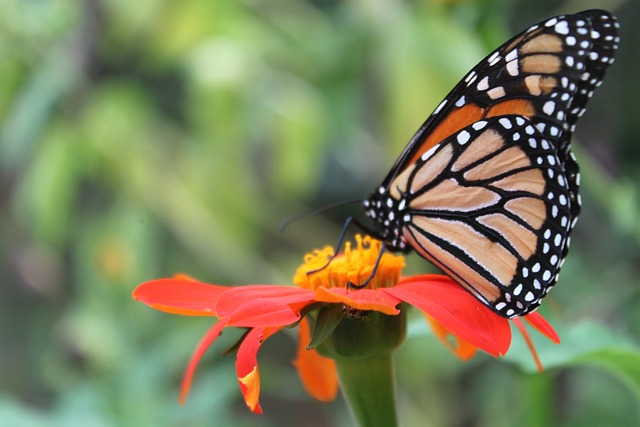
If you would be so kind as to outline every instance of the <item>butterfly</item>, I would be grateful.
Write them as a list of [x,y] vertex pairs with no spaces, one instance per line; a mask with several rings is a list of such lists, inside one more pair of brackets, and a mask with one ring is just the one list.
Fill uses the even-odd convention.
[[364,203],[365,214],[373,221],[373,229],[363,228],[384,242],[383,250],[408,252],[412,250],[433,263],[496,313],[507,318],[522,316],[536,309],[555,283],[569,248],[571,232],[580,213],[579,166],[571,150],[570,140],[577,121],[596,87],[600,86],[619,43],[617,19],[607,11],[589,10],[574,14],[557,16],[532,26],[505,43],[474,67],[437,107],[409,142],[382,183]]

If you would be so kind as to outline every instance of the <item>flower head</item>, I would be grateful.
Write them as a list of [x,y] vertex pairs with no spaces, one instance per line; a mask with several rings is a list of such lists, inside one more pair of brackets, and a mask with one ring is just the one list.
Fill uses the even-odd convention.
[[[133,298],[156,309],[174,314],[212,316],[219,319],[205,335],[195,350],[185,373],[181,390],[181,401],[185,400],[199,359],[226,327],[249,328],[237,350],[236,373],[246,404],[254,413],[261,413],[259,402],[260,383],[256,353],[265,340],[285,327],[298,326],[300,343],[295,363],[306,391],[322,402],[333,399],[339,389],[334,359],[363,357],[380,352],[392,352],[402,341],[406,326],[403,302],[416,307],[425,314],[437,337],[460,358],[467,359],[480,349],[496,357],[506,354],[511,342],[511,329],[508,320],[494,313],[446,275],[421,275],[402,278],[401,272],[405,264],[403,256],[385,253],[380,257],[374,278],[362,289],[348,287],[348,283],[359,285],[366,282],[373,271],[381,249],[381,242],[368,237],[356,236],[356,246],[346,243],[344,253],[339,254],[326,265],[334,253],[329,246],[306,255],[293,280],[296,286],[274,285],[254,285],[231,287],[202,283],[184,275],[149,281],[138,286],[133,293]],[[366,314],[381,316],[375,331],[386,327],[382,333],[349,335],[349,322]],[[557,334],[541,315],[535,313],[525,316],[525,320],[554,342],[559,342]],[[523,333],[541,370],[540,364],[523,323],[515,318],[514,323]]]

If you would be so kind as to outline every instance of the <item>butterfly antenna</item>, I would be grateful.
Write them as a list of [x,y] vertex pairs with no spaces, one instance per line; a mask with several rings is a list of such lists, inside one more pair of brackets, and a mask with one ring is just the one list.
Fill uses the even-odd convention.
[[283,232],[290,224],[304,218],[323,212],[338,208],[344,206],[356,203],[361,203],[364,199],[355,199],[348,201],[340,202],[335,204],[324,207],[299,214],[295,216],[289,218],[283,221],[278,228],[278,232]]

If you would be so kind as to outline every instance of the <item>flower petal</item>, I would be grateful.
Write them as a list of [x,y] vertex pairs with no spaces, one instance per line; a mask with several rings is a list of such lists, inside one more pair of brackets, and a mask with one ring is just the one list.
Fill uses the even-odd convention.
[[524,324],[519,317],[512,320],[512,321],[515,326],[519,329],[524,339],[527,346],[532,354],[535,363],[539,372],[543,372],[544,369],[541,362],[534,345],[532,340]]
[[524,319],[539,332],[558,345],[560,343],[560,339],[557,333],[546,319],[540,314],[536,312],[537,313],[531,313],[525,316],[524,315]]
[[207,284],[199,282],[185,276],[179,276],[175,278],[166,278],[149,281],[138,286],[133,292],[132,297],[136,300],[144,303],[155,309],[175,314],[198,316],[216,316],[215,308],[217,301],[221,294],[232,288],[223,286]]
[[184,404],[185,403],[191,386],[192,381],[197,365],[204,354],[227,325],[224,321],[219,321],[211,327],[207,333],[203,337],[196,348],[189,362],[181,383],[179,398],[179,403]]
[[241,391],[243,395],[245,402],[251,411],[258,414],[263,413],[259,403],[260,381],[257,360],[257,353],[261,345],[266,339],[280,330],[281,328],[268,328],[255,328],[251,329],[240,345],[237,355],[236,364],[236,371]]
[[338,379],[335,362],[334,360],[320,356],[314,349],[307,349],[307,346],[310,341],[310,328],[307,319],[303,318],[299,325],[299,339],[297,357],[293,363],[297,370],[305,390],[313,397],[317,400],[325,402],[334,400],[338,391]]
[[330,288],[320,287],[316,289],[316,300],[320,302],[333,303],[341,303],[358,310],[368,311],[372,310],[391,315],[397,315],[400,311],[395,307],[402,301],[392,295],[381,292],[382,288],[375,290],[367,289],[355,290],[344,288]]
[[[477,351],[477,347],[466,341],[454,335],[448,330],[429,315],[424,313],[425,317],[429,323],[435,335],[443,344],[447,348],[455,355],[462,360],[466,361],[467,360],[474,356]],[[453,344],[450,339],[451,337],[455,340],[457,345]]]
[[276,302],[267,303],[263,300],[248,300],[226,319],[230,326],[243,327],[265,327],[286,326],[297,322],[300,318],[300,310],[294,310],[288,306],[279,304]]
[[511,342],[511,333],[508,320],[494,313],[453,280],[446,276],[438,275],[422,275],[404,279],[397,285],[391,288],[386,288],[381,290],[399,299],[417,307],[428,314],[453,334],[496,357],[503,355],[507,352]]
[[284,326],[298,321],[300,317],[300,310],[315,300],[314,291],[287,286],[265,285],[250,285],[230,289],[219,298],[216,308],[218,317],[227,319],[229,325],[247,327]]

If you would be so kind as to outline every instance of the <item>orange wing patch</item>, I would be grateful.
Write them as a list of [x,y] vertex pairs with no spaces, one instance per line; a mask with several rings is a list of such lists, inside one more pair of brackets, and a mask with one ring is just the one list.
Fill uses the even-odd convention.
[[[505,283],[510,283],[517,262],[516,258],[501,245],[490,242],[471,227],[463,223],[423,217],[418,217],[413,225],[405,231],[405,236],[413,248],[424,257],[432,261],[440,268],[458,278],[471,291],[482,296],[490,301],[496,300],[500,295],[500,289],[456,256],[421,235],[415,233],[413,229],[422,229],[439,237],[444,238],[459,248],[462,246],[467,254],[483,265],[491,268],[490,274]],[[451,236],[458,236],[456,240],[451,241]]]
[[511,213],[519,217],[534,229],[539,230],[542,226],[546,218],[546,206],[543,200],[530,197],[519,197],[521,198],[512,199],[505,203],[505,209]]
[[[405,236],[409,244],[423,257],[429,260],[444,272],[455,279],[456,281],[482,301],[493,302],[497,300],[500,295],[499,287],[488,281],[476,271],[468,267],[457,258],[451,254],[434,245],[430,245],[428,241],[420,237],[415,237],[412,230],[405,231]],[[428,247],[423,247],[421,243],[425,243]],[[432,250],[436,253],[432,254],[427,250]]]
[[504,215],[502,214],[492,214],[478,217],[478,222],[494,230],[508,241],[516,250],[522,259],[525,260],[532,256],[535,252],[538,240],[537,236],[531,231]]
[[451,161],[453,156],[453,149],[451,145],[446,145],[428,159],[428,167],[421,167],[412,179],[412,175],[416,167],[415,162],[403,171],[392,183],[389,190],[392,197],[398,199],[402,198],[400,192],[408,192],[409,180],[411,178],[415,184],[412,186],[411,191],[414,192],[427,182],[431,181],[438,176],[447,168]]
[[527,191],[533,194],[540,196],[544,193],[545,185],[545,181],[542,172],[538,169],[531,169],[512,174],[494,182],[491,185],[507,191]]
[[[461,222],[420,216],[415,216],[412,226],[444,239],[454,246],[462,250],[479,264],[486,268],[498,283],[510,283],[517,267],[518,259],[502,245],[496,242],[492,242],[469,225]],[[419,239],[420,246],[428,247],[433,246],[428,252],[436,253],[449,252],[424,239]],[[454,264],[465,265],[465,270],[472,270],[458,259]],[[459,271],[457,266],[454,270]],[[452,267],[451,263],[446,264]]]
[[454,179],[448,179],[443,181],[431,189],[414,198],[409,205],[411,209],[423,210],[470,211],[477,209],[494,205],[500,201],[499,195],[492,191],[483,187],[463,187]]
[[506,115],[521,115],[529,118],[535,116],[535,108],[530,101],[523,99],[511,99],[496,104],[488,109],[484,109],[475,104],[468,104],[454,110],[442,119],[435,129],[428,135],[418,150],[407,164],[410,165],[419,160],[421,156],[434,146],[453,134],[466,127],[484,118]]
[[521,115],[530,118],[535,115],[535,108],[530,101],[523,99],[513,99],[505,101],[496,104],[487,111],[484,117],[485,118],[507,115]]
[[560,72],[562,64],[561,60],[558,56],[550,54],[536,54],[538,55],[533,55],[522,58],[521,63],[521,68],[525,73],[532,74],[555,74]]
[[484,162],[465,172],[464,178],[471,181],[489,180],[496,176],[508,173],[515,169],[531,167],[531,163],[529,159],[520,147],[512,146],[490,158]]
[[469,104],[457,109],[456,109],[443,118],[438,125],[426,138],[423,143],[420,144],[420,148],[407,164],[413,164],[426,152],[431,148],[459,130],[481,119],[485,110],[474,104]]
[[558,52],[562,52],[563,48],[563,42],[561,38],[555,35],[549,34],[542,34],[524,43],[519,50],[519,55],[540,52],[545,52],[549,53]]
[[539,96],[543,94],[547,95],[554,91],[557,87],[558,83],[556,78],[552,76],[531,75],[524,78],[524,82],[529,93],[535,96]]
[[457,171],[462,169],[498,150],[504,145],[504,140],[499,133],[490,129],[485,131],[472,141],[470,142],[468,147],[461,153],[452,167],[452,171]]

